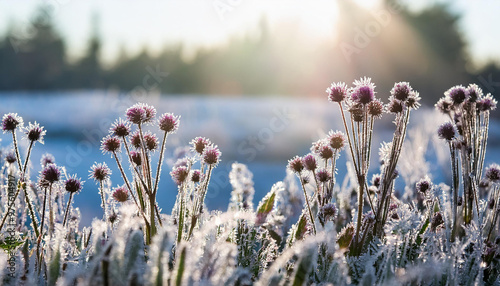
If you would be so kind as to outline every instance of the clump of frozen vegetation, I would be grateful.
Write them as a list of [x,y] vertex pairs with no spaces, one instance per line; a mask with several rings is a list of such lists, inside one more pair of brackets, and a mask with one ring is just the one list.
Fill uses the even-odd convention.
[[[1,228],[0,277],[3,285],[344,285],[352,284],[373,285],[498,285],[500,281],[500,165],[484,166],[489,126],[489,113],[496,108],[496,102],[490,94],[484,95],[477,85],[452,87],[435,106],[450,118],[435,131],[450,151],[451,185],[432,181],[425,160],[425,147],[414,143],[430,141],[416,134],[405,141],[412,111],[419,108],[420,95],[406,82],[396,82],[385,105],[375,94],[375,86],[369,78],[362,78],[349,87],[344,83],[334,83],[326,90],[334,112],[340,112],[344,127],[313,143],[309,154],[292,158],[288,163],[286,179],[276,183],[260,202],[254,204],[254,185],[251,173],[245,165],[234,162],[229,177],[233,190],[227,212],[207,210],[205,203],[212,173],[220,161],[221,152],[208,138],[198,137],[191,140],[189,152],[173,164],[169,174],[179,189],[172,212],[164,212],[155,200],[161,176],[167,138],[179,129],[180,117],[167,112],[157,117],[155,108],[146,104],[136,104],[126,111],[125,118],[116,121],[102,142],[101,149],[115,159],[116,167],[96,162],[90,169],[90,177],[86,183],[57,164],[53,156],[46,154],[41,159],[42,171],[38,174],[31,173],[31,150],[43,141],[46,131],[35,122],[23,127],[23,119],[16,114],[5,114],[1,123],[4,133],[12,137],[12,146],[1,153]],[[92,181],[97,184],[105,217],[95,219],[90,227],[79,228],[80,213],[73,203]],[[379,151],[372,150],[374,126],[382,115],[394,117],[393,140],[382,144]],[[348,155],[347,178],[336,178],[337,158]],[[378,173],[369,173],[373,155],[379,154]],[[404,193],[396,193],[396,179],[400,176],[405,180]],[[110,183],[110,172],[119,172],[122,181]],[[29,149],[22,154],[18,140],[26,140]],[[157,134],[149,130],[151,125],[156,125]]]

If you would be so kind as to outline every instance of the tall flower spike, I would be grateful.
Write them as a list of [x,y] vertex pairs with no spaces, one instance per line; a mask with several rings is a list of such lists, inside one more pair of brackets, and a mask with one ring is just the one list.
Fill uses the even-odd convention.
[[94,179],[96,181],[101,182],[107,180],[112,173],[108,166],[104,163],[96,163],[91,167],[90,174],[90,178]]
[[38,141],[42,144],[44,144],[43,140],[46,133],[46,132],[43,127],[40,127],[38,123],[32,123],[30,122],[28,126],[24,128],[26,136],[26,137],[29,141],[34,142]]
[[336,102],[340,103],[346,99],[349,93],[347,85],[344,83],[341,82],[337,83],[332,83],[330,87],[325,90],[328,94],[328,100],[332,102]]
[[174,114],[170,113],[165,113],[160,116],[160,117],[158,121],[159,127],[162,130],[168,133],[175,133],[178,128],[180,119],[180,116],[175,116]]
[[351,91],[351,97],[352,101],[356,103],[365,105],[369,103],[375,99],[375,90],[374,92],[375,85],[371,82],[371,78],[365,77],[354,81],[354,86]]
[[23,121],[22,117],[18,116],[17,113],[8,113],[3,116],[2,123],[2,128],[4,132],[14,131],[17,127],[23,127]]

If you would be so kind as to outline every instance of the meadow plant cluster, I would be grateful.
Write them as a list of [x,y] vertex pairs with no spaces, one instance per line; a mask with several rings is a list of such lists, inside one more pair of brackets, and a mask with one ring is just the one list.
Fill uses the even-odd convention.
[[[40,172],[35,175],[30,154],[36,143],[42,143],[46,132],[36,121],[25,128],[21,116],[11,113],[2,116],[3,132],[12,137],[12,148],[2,151],[1,188],[1,230],[0,276],[4,285],[361,285],[497,285],[500,281],[500,165],[484,166],[489,126],[489,113],[496,108],[496,101],[475,85],[452,87],[435,106],[450,119],[436,129],[436,135],[449,146],[451,162],[451,187],[433,182],[430,174],[409,187],[409,195],[401,196],[397,194],[398,162],[403,150],[411,113],[420,107],[420,95],[406,82],[395,83],[385,104],[376,96],[375,85],[370,78],[360,78],[350,87],[344,83],[333,83],[326,91],[333,110],[342,120],[343,130],[332,131],[312,144],[309,154],[294,157],[288,162],[286,178],[276,183],[255,207],[253,175],[244,164],[233,163],[229,176],[232,192],[227,211],[209,211],[205,204],[211,176],[221,159],[221,152],[208,138],[196,137],[190,143],[190,149],[172,165],[170,176],[177,186],[176,202],[170,213],[164,212],[156,202],[161,177],[167,138],[179,129],[180,117],[168,112],[158,116],[154,106],[138,103],[126,110],[124,119],[117,119],[101,142],[101,150],[116,160],[116,167],[96,162],[91,168],[87,183],[70,173],[49,154],[42,155]],[[93,220],[90,227],[80,227],[81,213],[72,203],[80,192],[99,192],[104,216]],[[393,139],[379,148],[379,166],[371,167],[374,127],[382,116],[392,116],[394,125]],[[341,180],[337,178],[338,156],[348,156],[347,175]],[[120,173],[121,179],[113,185],[110,179],[112,170]],[[19,140],[26,140],[27,151],[21,156]]]

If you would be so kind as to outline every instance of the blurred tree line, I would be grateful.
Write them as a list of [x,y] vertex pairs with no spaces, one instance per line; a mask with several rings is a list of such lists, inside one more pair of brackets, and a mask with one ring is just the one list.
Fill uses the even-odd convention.
[[100,60],[103,41],[98,35],[98,26],[94,27],[89,39],[85,56],[77,60],[69,61],[65,41],[55,28],[50,11],[45,7],[40,7],[36,12],[27,33],[21,37],[13,25],[0,42],[0,90],[51,90],[116,88],[126,91],[143,84],[145,75],[156,69],[169,75],[160,79],[157,86],[162,93],[175,94],[196,93],[200,94],[289,95],[324,96],[324,91],[331,81],[343,81],[350,82],[364,75],[372,77],[377,84],[379,95],[384,99],[395,81],[410,81],[413,87],[419,91],[425,103],[432,104],[452,85],[473,82],[483,86],[486,92],[493,92],[500,87],[500,67],[493,62],[480,70],[471,69],[471,56],[467,52],[467,44],[458,27],[459,15],[452,14],[446,5],[438,4],[418,12],[411,12],[396,0],[387,0],[384,7],[376,11],[367,11],[357,6],[351,1],[339,1],[339,24],[335,26],[337,39],[331,42],[309,44],[294,22],[270,30],[264,18],[259,24],[257,31],[246,35],[231,38],[225,46],[207,49],[199,48],[192,58],[184,59],[185,48],[182,44],[167,46],[158,55],[153,55],[145,49],[135,56],[122,55],[114,66],[104,68]]

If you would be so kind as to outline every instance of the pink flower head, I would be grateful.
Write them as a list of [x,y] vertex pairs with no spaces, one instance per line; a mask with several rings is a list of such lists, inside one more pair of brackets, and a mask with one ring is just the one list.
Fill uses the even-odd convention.
[[70,176],[64,183],[66,192],[73,193],[79,192],[82,188],[83,182],[78,178],[74,175],[72,176]]
[[158,139],[155,134],[154,134],[149,131],[144,134],[144,143],[149,151],[155,151],[158,147]]
[[60,169],[54,164],[48,164],[42,171],[42,178],[50,183],[55,183],[53,182],[59,181],[60,177]]
[[114,136],[121,137],[125,137],[129,135],[131,131],[130,123],[125,121],[120,118],[119,120],[115,121],[110,130],[110,134],[111,132]]
[[316,158],[311,154],[309,154],[303,157],[303,162],[306,169],[310,171],[314,171],[317,167],[317,165]]
[[156,109],[153,107],[147,104],[143,103],[138,103],[127,109],[126,114],[127,118],[131,123],[138,124],[148,123],[152,121],[154,118],[156,114]]
[[340,103],[346,99],[349,93],[348,88],[346,84],[341,82],[337,82],[339,83],[332,83],[330,87],[325,90],[328,94],[328,100],[332,102],[336,102]]
[[44,127],[40,127],[39,124],[35,122],[34,124],[30,122],[28,126],[24,128],[25,130],[26,137],[29,141],[34,142],[38,141],[42,144],[44,143],[43,139],[46,133],[44,129]]
[[295,157],[288,161],[288,169],[297,174],[299,174],[303,171],[304,167],[303,160],[299,156],[295,156]]
[[360,80],[355,80],[354,85],[354,87],[351,92],[351,100],[356,103],[365,105],[369,103],[375,99],[375,94],[374,90],[375,86],[371,81],[371,78],[365,77],[363,78],[358,79]]
[[407,82],[398,82],[400,83],[395,83],[395,84],[390,93],[391,93],[392,96],[398,100],[402,101],[406,101],[406,100],[412,91],[412,89],[409,83]]
[[113,137],[113,136],[108,135],[102,139],[101,144],[101,150],[105,153],[109,152],[112,153],[116,152],[120,152],[120,149],[121,145],[120,141],[117,137]]
[[18,116],[17,113],[8,113],[3,116],[2,123],[2,128],[4,132],[12,131],[12,132],[18,127],[23,127],[23,121],[22,117]]
[[330,145],[333,149],[338,150],[342,149],[345,145],[346,141],[346,137],[345,136],[342,132],[338,131],[332,132],[334,131],[330,131],[328,135],[327,139]]
[[160,116],[160,117],[158,121],[159,127],[162,130],[168,133],[173,133],[178,129],[180,118],[180,116],[175,116],[171,113],[165,113]]
[[211,145],[211,143],[209,139],[202,137],[197,137],[190,142],[190,143],[192,146],[192,150],[196,152],[201,155],[202,155],[205,148],[207,146]]
[[216,145],[208,145],[210,146],[206,146],[204,150],[202,155],[203,159],[203,162],[209,165],[217,165],[220,159],[221,153],[217,147]]
[[188,168],[185,166],[180,166],[175,168],[169,173],[174,181],[177,185],[180,185],[185,182],[189,175]]
[[124,187],[123,186],[115,188],[112,194],[113,198],[118,202],[122,203],[126,202],[129,198],[129,193],[127,189]]
[[91,167],[90,174],[90,178],[95,179],[93,180],[101,182],[108,179],[112,172],[111,171],[106,164],[107,163],[96,163]]

